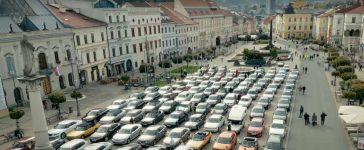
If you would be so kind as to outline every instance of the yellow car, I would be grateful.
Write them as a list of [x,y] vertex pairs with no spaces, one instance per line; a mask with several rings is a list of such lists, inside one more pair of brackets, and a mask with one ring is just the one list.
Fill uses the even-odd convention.
[[199,131],[197,132],[192,136],[191,140],[188,141],[186,145],[188,147],[192,149],[199,150],[200,150],[210,142],[212,136],[211,132],[205,132]]
[[70,141],[70,139],[83,138],[84,138],[90,135],[96,131],[101,125],[98,123],[94,124],[86,122],[84,122],[80,124],[75,127],[75,129],[67,134],[67,137]]

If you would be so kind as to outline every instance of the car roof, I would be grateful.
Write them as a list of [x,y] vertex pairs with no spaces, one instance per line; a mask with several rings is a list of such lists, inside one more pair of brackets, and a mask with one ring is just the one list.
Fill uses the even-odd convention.
[[183,114],[183,111],[175,111],[170,114]]
[[215,105],[215,107],[218,106],[225,106],[227,104],[223,103],[219,103]]
[[197,118],[202,116],[202,114],[194,114],[189,117],[191,118],[196,118],[197,116]]
[[189,128],[179,127],[177,128],[175,128],[170,131],[173,132],[183,132],[181,131]]
[[263,106],[261,105],[255,105],[253,108],[253,109],[258,108],[263,108]]
[[103,124],[105,125],[101,125],[100,128],[103,127],[110,127],[114,124]]
[[267,141],[267,143],[270,142],[278,143],[279,142],[283,139],[282,138],[280,135],[276,135],[272,134],[274,135],[270,135]]
[[223,116],[220,114],[214,114],[209,117],[210,118],[219,118]]
[[127,113],[135,113],[141,111],[140,109],[134,109],[132,110],[131,110]]
[[111,147],[111,143],[107,142],[100,142],[96,143],[93,143],[88,145],[83,149],[88,150],[96,150],[102,146],[106,145],[110,145]]
[[235,96],[235,93],[228,93],[226,96],[226,97],[231,96]]
[[164,125],[153,125],[148,127],[145,129],[152,130],[156,130]]
[[80,120],[64,120],[58,123],[59,124],[68,124],[74,122],[79,123],[83,122]]
[[68,147],[66,148],[71,147],[78,143],[83,142],[87,143],[87,141],[83,139],[74,139],[72,140],[67,142],[60,147]]
[[234,134],[234,132],[229,131],[225,131],[223,132],[218,136],[221,137],[232,137]]
[[142,126],[138,124],[127,124],[121,127],[124,129],[130,129],[136,126]]
[[280,124],[284,124],[284,120],[276,119],[275,118],[272,122],[273,125],[273,123]]
[[286,109],[284,108],[276,108],[275,112],[278,111],[285,111],[286,113]]
[[251,122],[263,122],[264,120],[265,119],[258,117],[256,117],[252,119]]

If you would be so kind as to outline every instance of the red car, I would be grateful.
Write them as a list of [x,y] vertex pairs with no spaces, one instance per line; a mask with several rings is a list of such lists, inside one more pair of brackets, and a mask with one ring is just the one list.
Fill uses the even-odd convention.
[[31,150],[35,148],[35,137],[24,137],[20,139],[12,145],[13,146],[7,149],[9,150]]
[[262,118],[253,118],[251,121],[249,128],[248,126],[248,130],[247,132],[248,136],[261,137],[263,133],[264,129],[264,119]]

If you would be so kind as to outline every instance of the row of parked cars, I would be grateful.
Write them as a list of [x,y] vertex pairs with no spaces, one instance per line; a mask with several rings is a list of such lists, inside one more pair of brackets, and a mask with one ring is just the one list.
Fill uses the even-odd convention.
[[[128,99],[115,100],[111,105],[106,108],[96,108],[91,110],[80,120],[66,120],[58,123],[48,132],[50,140],[55,149],[69,150],[78,149],[111,149],[113,145],[121,145],[123,149],[141,149],[141,147],[150,147],[147,149],[155,149],[176,148],[182,143],[191,148],[197,149],[201,149],[210,142],[212,133],[221,131],[223,126],[230,121],[232,131],[225,131],[220,134],[214,144],[214,149],[233,149],[237,143],[237,136],[242,130],[247,109],[251,106],[253,100],[257,99],[257,94],[264,91],[263,97],[258,100],[258,105],[254,106],[250,116],[255,122],[264,117],[264,110],[268,108],[277,90],[283,83],[287,79],[284,87],[285,91],[291,90],[290,94],[287,93],[287,99],[281,98],[282,104],[276,111],[281,110],[289,111],[292,98],[293,87],[289,84],[294,84],[298,76],[298,72],[292,72],[287,76],[287,68],[279,69],[277,73],[275,68],[271,68],[267,73],[262,69],[258,69],[251,73],[241,73],[237,69],[229,70],[225,67],[206,67],[199,69],[201,70],[191,76],[187,76],[184,80],[179,80],[175,84],[162,87],[148,87],[144,92],[131,94]],[[245,137],[241,143],[241,148],[257,147],[257,140],[254,134],[251,134],[252,137]],[[162,141],[163,145],[157,145]],[[283,116],[276,113],[278,117]],[[67,143],[65,139],[70,140]],[[84,139],[88,136],[88,140]]]

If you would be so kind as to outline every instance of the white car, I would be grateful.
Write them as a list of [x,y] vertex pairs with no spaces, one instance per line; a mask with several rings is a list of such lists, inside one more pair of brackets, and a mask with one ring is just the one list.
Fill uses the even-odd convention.
[[82,121],[80,120],[64,120],[55,125],[54,128],[49,130],[48,133],[49,137],[53,139],[59,138],[63,139],[66,138],[67,133],[68,133],[75,129],[75,127],[82,123]]
[[265,114],[265,108],[264,110],[263,106],[259,105],[255,105],[252,109],[250,114],[250,118],[258,117],[260,118],[264,118]]
[[272,123],[269,130],[269,135],[278,135],[282,137],[286,136],[285,135],[286,130],[285,126],[285,122],[282,120],[274,119],[272,122]]
[[170,86],[163,86],[165,87],[161,87],[158,92],[162,95],[164,94],[173,92],[173,88]]
[[100,119],[100,124],[107,124],[120,121],[120,119],[126,115],[127,113],[127,111],[125,110],[116,109],[112,109],[110,110],[109,110],[107,114]]
[[258,93],[256,89],[254,88],[252,88],[248,90],[247,95],[249,96],[254,100],[258,97]]
[[167,137],[164,138],[163,143],[166,146],[173,149],[178,146],[182,143],[187,141],[190,135],[190,130],[188,128],[180,127],[179,128],[175,128],[171,130]]
[[276,93],[278,88],[279,88],[277,84],[269,84],[266,90],[266,91],[269,90],[273,91],[275,95],[275,93]]
[[267,89],[266,91],[265,89],[264,95],[263,93],[262,97],[266,97],[271,101],[273,101],[275,94],[275,92],[269,89]]
[[235,105],[237,96],[236,97],[235,93],[230,93],[226,95],[222,102],[223,103],[224,103],[231,107],[231,106]]
[[127,101],[122,99],[120,99],[113,101],[113,103],[109,106],[107,108],[108,110],[115,109],[121,109],[127,106],[128,102]]
[[192,97],[192,94],[188,93],[190,92],[185,91],[183,92],[182,92],[179,94],[178,95],[175,99],[176,103],[177,102],[189,101]]
[[120,130],[112,137],[112,142],[116,145],[123,145],[128,144],[133,140],[137,138],[137,137],[141,135],[142,131],[142,125],[138,124],[128,124],[123,126],[122,126]]
[[214,114],[212,115],[207,119],[205,124],[204,125],[204,129],[205,131],[214,132],[218,132],[225,123],[225,117],[219,114]]
[[250,108],[249,107],[252,103],[252,98],[250,96],[246,95],[245,95],[241,97],[238,103],[240,105],[244,107]]
[[283,67],[285,65],[284,62],[278,62],[277,65],[279,67]]
[[274,121],[275,119],[282,120],[286,121],[287,117],[288,114],[286,109],[282,108],[277,108],[274,113],[273,117]]
[[99,142],[97,143],[93,143],[89,145],[88,145],[83,149],[86,150],[112,150],[112,144],[109,142]]
[[84,139],[74,139],[72,140],[67,142],[63,144],[60,148],[60,150],[84,150],[84,149],[88,144],[89,146],[89,142]]
[[211,86],[212,84],[212,82],[207,80],[208,81],[202,81],[199,86],[201,88],[206,88]]

